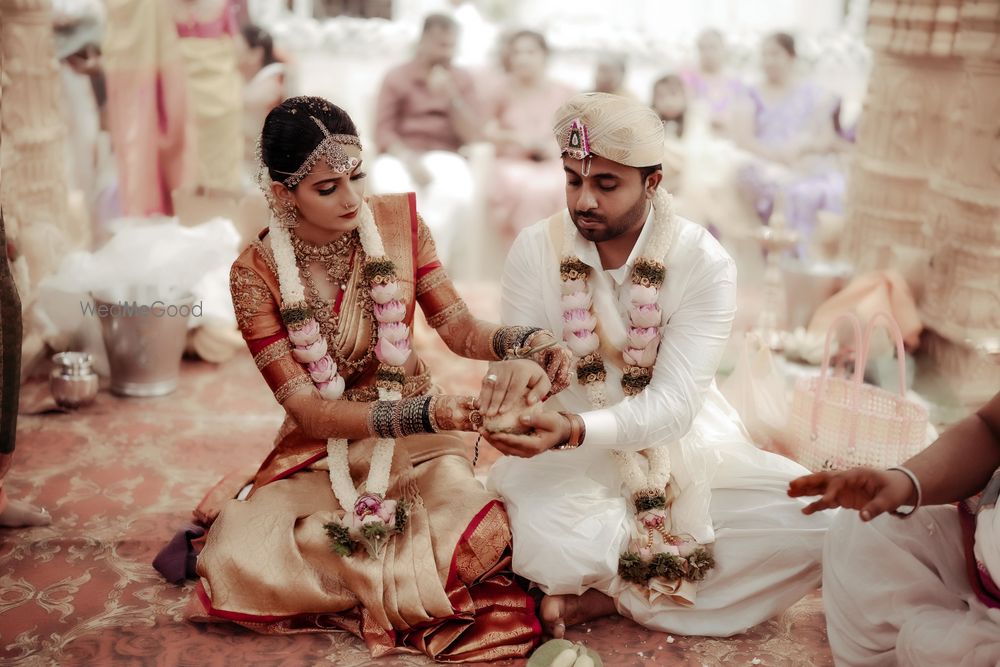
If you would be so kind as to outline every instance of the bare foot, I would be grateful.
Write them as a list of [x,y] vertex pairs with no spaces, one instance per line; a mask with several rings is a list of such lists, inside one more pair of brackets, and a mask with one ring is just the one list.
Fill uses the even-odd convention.
[[544,632],[556,639],[563,638],[567,627],[598,618],[616,613],[614,602],[611,598],[596,590],[590,589],[582,595],[566,595],[546,596],[541,600],[540,613]]
[[19,527],[42,526],[51,524],[51,515],[43,508],[38,508],[23,501],[10,499],[4,511],[0,513],[0,527]]

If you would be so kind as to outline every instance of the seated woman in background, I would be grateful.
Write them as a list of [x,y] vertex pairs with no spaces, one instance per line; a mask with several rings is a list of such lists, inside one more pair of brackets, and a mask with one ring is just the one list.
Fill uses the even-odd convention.
[[789,226],[800,234],[799,255],[806,255],[819,210],[842,211],[845,188],[844,167],[838,153],[844,142],[836,133],[832,119],[837,100],[812,81],[800,79],[795,73],[796,51],[793,37],[784,33],[775,33],[764,40],[761,52],[761,62],[765,77],[764,83],[749,88],[748,96],[736,111],[734,119],[734,139],[757,158],[742,169],[739,177],[743,194],[763,223],[768,223],[775,208],[783,203],[784,216]]
[[681,76],[690,94],[694,104],[708,121],[712,131],[720,136],[729,136],[731,129],[731,118],[734,107],[746,92],[744,84],[734,75],[727,70],[727,47],[723,34],[715,28],[709,28],[700,33],[697,39],[698,65],[682,72]]
[[746,156],[728,141],[714,135],[704,109],[689,104],[689,94],[680,75],[668,74],[661,77],[654,83],[651,106],[664,124],[665,140],[665,154],[662,162],[665,186],[674,196],[674,207],[679,214],[707,227],[717,237],[735,230],[742,206],[737,194],[735,177],[737,165],[746,162]]
[[[466,358],[498,360],[517,349],[554,341],[550,332],[491,324],[473,318],[436,257],[434,242],[417,212],[413,195],[365,196],[365,176],[357,130],[346,112],[321,98],[296,96],[269,113],[261,136],[261,182],[272,205],[272,222],[232,265],[231,286],[238,324],[261,373],[287,414],[272,450],[238,500],[224,500],[220,513],[207,509],[204,519],[212,522],[197,563],[202,610],[193,619],[224,618],[265,633],[311,632],[342,629],[363,637],[374,656],[396,651],[421,652],[439,661],[495,660],[526,655],[541,632],[532,599],[509,573],[511,536],[504,506],[475,479],[461,438],[450,431],[472,431],[483,422],[472,397],[438,395],[426,366],[411,349],[410,329],[417,305],[450,348]],[[541,361],[559,389],[568,373],[568,357],[556,346],[528,358],[499,362],[492,367],[522,396],[537,401],[552,388]]]
[[503,85],[495,94],[487,136],[496,146],[496,158],[491,199],[491,222],[509,247],[521,229],[551,214],[564,205],[565,177],[557,164],[560,154],[548,128],[548,121],[556,111],[574,92],[568,87],[549,78],[546,71],[549,48],[543,35],[528,29],[510,35],[506,56],[509,72]]

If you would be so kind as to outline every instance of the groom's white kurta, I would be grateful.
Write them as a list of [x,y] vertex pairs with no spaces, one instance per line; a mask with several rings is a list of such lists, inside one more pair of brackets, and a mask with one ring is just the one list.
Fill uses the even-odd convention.
[[[506,500],[514,537],[514,570],[552,594],[577,593],[593,587],[613,597],[621,613],[651,628],[683,634],[731,636],[775,615],[818,586],[823,539],[830,517],[801,515],[803,503],[786,497],[788,481],[808,471],[790,460],[757,449],[750,441],[736,413],[717,390],[713,379],[730,333],[736,307],[736,271],[732,260],[704,228],[678,217],[675,241],[664,259],[666,279],[659,298],[665,324],[651,384],[640,395],[625,399],[620,386],[621,370],[610,361],[621,356],[606,352],[608,408],[594,411],[577,381],[546,405],[582,414],[588,428],[585,443],[577,450],[548,452],[530,459],[504,457],[492,467],[488,484]],[[681,495],[672,508],[674,533],[691,533],[700,543],[715,540],[716,567],[699,586],[695,606],[684,608],[662,597],[652,601],[617,576],[617,560],[627,542],[630,519],[611,449],[637,449],[666,444],[670,449],[674,485]],[[504,272],[502,317],[505,324],[543,327],[563,335],[559,264],[562,225],[545,220],[521,232],[509,255]],[[604,272],[595,246],[576,235],[576,255],[592,268],[590,283],[602,341],[620,351],[624,342],[630,271],[643,250],[652,226],[651,215],[630,257],[622,268]]]

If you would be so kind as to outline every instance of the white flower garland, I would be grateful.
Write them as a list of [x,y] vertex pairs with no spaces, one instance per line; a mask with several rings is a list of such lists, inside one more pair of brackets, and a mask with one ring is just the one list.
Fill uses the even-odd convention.
[[[369,206],[366,201],[359,209],[359,237],[366,256],[365,279],[369,281],[375,319],[378,323],[378,340],[375,353],[380,362],[377,378],[380,400],[393,401],[402,399],[402,368],[410,354],[409,326],[402,324],[405,314],[405,304],[398,299],[399,288],[391,261],[386,258],[384,246]],[[320,333],[319,326],[306,304],[304,287],[300,279],[288,229],[272,220],[269,230],[282,301],[282,316],[288,328],[293,357],[306,366],[322,397],[328,400],[339,400],[345,391],[345,383],[327,349],[327,342]],[[388,530],[395,529],[396,501],[384,500],[388,488],[395,443],[394,439],[378,438],[374,447],[367,479],[364,483],[364,495],[359,493],[350,474],[347,439],[330,438],[326,441],[331,488],[345,512],[344,523],[354,539],[365,541],[370,553],[376,556],[381,546],[364,539],[363,527],[380,522]]]
[[[613,450],[623,484],[635,511],[636,528],[640,537],[620,556],[618,571],[620,578],[640,586],[650,586],[650,580],[660,579],[674,586],[681,580],[700,582],[715,565],[711,551],[690,538],[670,534],[667,513],[670,501],[667,488],[671,478],[670,456],[665,445],[634,452]],[[625,364],[622,379],[623,391],[630,396],[640,393],[650,382],[661,338],[662,312],[658,304],[659,292],[667,273],[662,261],[671,250],[676,228],[671,195],[659,188],[653,198],[653,230],[644,253],[632,269],[626,347],[621,351]],[[578,232],[570,219],[565,224],[560,271],[563,295],[564,338],[576,358],[577,379],[585,388],[591,404],[598,409],[607,407],[608,401],[605,389],[606,371],[596,330],[597,319],[593,312],[593,297],[588,282],[590,268],[573,253]],[[646,457],[645,473],[640,459]]]
[[[657,303],[665,269],[661,262],[670,250],[675,234],[672,195],[658,188],[653,201],[653,230],[644,252],[633,269],[627,345],[622,354],[626,362],[622,385],[628,394],[639,393],[651,377],[661,336],[662,313]],[[563,237],[561,276],[563,282],[564,338],[577,359],[578,375],[594,408],[607,408],[608,401],[604,383],[606,372],[599,352],[600,342],[596,332],[597,319],[593,312],[593,300],[587,277],[589,269],[575,254],[574,248],[578,233],[572,221],[567,217]],[[645,449],[641,453],[613,450],[620,473],[630,497],[640,492],[665,489],[670,480],[670,460],[665,446]],[[644,473],[638,458],[643,455],[648,459],[648,472]]]

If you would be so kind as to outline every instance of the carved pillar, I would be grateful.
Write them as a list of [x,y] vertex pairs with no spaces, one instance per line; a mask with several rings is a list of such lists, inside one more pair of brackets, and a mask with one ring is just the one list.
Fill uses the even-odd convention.
[[872,0],[869,16],[868,43],[876,52],[857,143],[848,196],[848,252],[861,270],[874,267],[881,248],[889,248],[896,264],[910,276],[928,332],[928,357],[961,401],[977,405],[995,394],[1000,380],[1000,276],[1000,113],[1000,26],[995,19],[1000,13],[1000,0],[939,0],[930,3],[913,0]]
[[[87,242],[86,230],[75,227],[67,212],[67,170],[64,145],[66,130],[60,109],[61,97],[58,63],[55,58],[50,0],[0,0],[0,55],[3,61],[0,76],[0,198],[2,203],[7,236],[14,248],[13,272],[24,310],[28,310],[35,299],[39,282],[55,271],[65,254]],[[38,327],[27,316],[24,321],[23,368],[25,373],[44,350]]]

